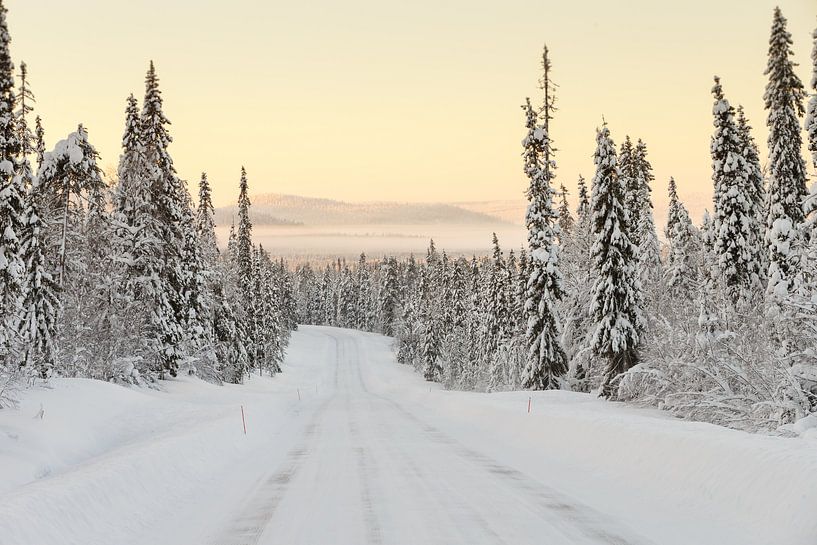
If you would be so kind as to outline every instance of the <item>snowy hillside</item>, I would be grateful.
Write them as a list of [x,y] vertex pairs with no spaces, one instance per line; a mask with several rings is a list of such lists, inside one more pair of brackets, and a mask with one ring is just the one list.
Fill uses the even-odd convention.
[[[0,412],[0,540],[4,545],[255,544],[401,544],[506,543],[713,545],[812,545],[817,528],[817,438],[784,439],[760,436],[675,420],[662,413],[611,404],[585,394],[552,391],[485,394],[443,391],[395,362],[390,338],[335,328],[306,327],[294,334],[283,373],[274,379],[254,377],[244,386],[217,387],[188,377],[163,383],[163,390],[129,389],[97,381],[61,379],[26,392],[19,409]],[[242,432],[241,405],[246,415],[247,433]]]

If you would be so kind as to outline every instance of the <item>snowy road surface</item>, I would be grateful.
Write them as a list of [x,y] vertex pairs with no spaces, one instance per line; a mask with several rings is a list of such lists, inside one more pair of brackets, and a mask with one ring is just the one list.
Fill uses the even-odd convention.
[[261,482],[231,526],[211,543],[215,545],[416,544],[518,544],[523,543],[606,544],[626,545],[645,542],[610,519],[524,474],[464,446],[400,404],[368,386],[367,377],[378,370],[367,360],[365,338],[339,330],[326,330],[319,333],[330,336],[336,345],[332,359],[326,363],[335,367],[330,396],[313,406],[304,420],[304,433],[289,449],[285,462]]
[[[281,376],[254,378],[243,385],[214,386],[189,377],[163,383],[163,391],[118,386],[90,380],[62,379],[26,392],[18,410],[0,411],[0,545],[224,545],[501,544],[814,545],[817,527],[817,441],[768,437],[673,419],[663,413],[604,402],[589,395],[566,392],[469,393],[445,391],[395,362],[390,339],[377,335],[325,327],[303,327],[294,335]],[[243,431],[240,406],[246,413],[247,435]]]

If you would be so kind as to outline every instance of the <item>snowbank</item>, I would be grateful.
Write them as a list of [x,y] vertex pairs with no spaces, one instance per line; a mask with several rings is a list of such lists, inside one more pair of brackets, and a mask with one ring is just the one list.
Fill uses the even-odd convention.
[[[266,469],[271,472],[286,453],[276,442],[290,443],[301,431],[304,416],[329,389],[328,369],[321,365],[332,346],[329,339],[315,337],[292,348],[290,361],[299,361],[298,367],[286,365],[285,374],[274,378],[255,376],[244,385],[219,387],[188,377],[162,384],[163,391],[124,387],[92,380],[56,379],[47,387],[37,387],[26,391],[18,409],[0,411],[0,544],[5,545],[56,545],[201,543],[229,519]],[[249,433],[243,434],[240,406],[244,406]],[[212,501],[193,501],[210,496]]]

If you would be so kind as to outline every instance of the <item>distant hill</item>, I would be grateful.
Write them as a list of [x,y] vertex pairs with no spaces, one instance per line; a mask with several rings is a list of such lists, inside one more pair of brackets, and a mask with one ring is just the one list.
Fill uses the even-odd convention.
[[513,200],[501,200],[460,202],[450,203],[456,206],[470,211],[487,215],[512,224],[523,225],[525,222],[525,217],[528,203],[524,198],[520,197],[519,199]]
[[[267,213],[252,206],[250,212],[250,219],[254,225],[302,225],[302,223],[283,220],[275,217]],[[216,225],[227,226],[231,224],[236,216],[236,206],[224,207],[216,208],[214,216]]]
[[[483,212],[472,203],[457,204],[449,203],[351,202],[278,194],[259,194],[251,197],[251,218],[256,225],[355,225],[367,224],[376,225],[393,224],[416,225],[443,224],[499,224],[510,223],[504,217],[491,214],[489,205]],[[218,208],[216,212],[216,222],[220,225],[228,225],[235,214],[235,206]]]

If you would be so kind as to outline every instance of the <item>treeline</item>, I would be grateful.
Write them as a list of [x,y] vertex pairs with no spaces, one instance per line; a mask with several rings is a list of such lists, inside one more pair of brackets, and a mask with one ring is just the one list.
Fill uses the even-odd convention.
[[[657,405],[678,415],[743,429],[777,430],[817,409],[817,184],[808,193],[800,119],[806,112],[805,127],[813,162],[817,168],[817,95],[803,108],[808,94],[793,68],[791,41],[782,12],[776,8],[770,41],[765,98],[770,154],[765,172],[744,110],[730,105],[718,77],[712,89],[714,130],[711,142],[713,207],[696,226],[678,197],[676,181],[668,180],[670,206],[663,243],[656,234],[651,193],[654,180],[645,142],[628,138],[617,148],[606,125],[597,131],[591,188],[579,177],[578,209],[570,211],[564,187],[554,188],[555,153],[549,129],[555,97],[547,48],[543,57],[543,107],[525,104],[524,170],[528,180],[528,247],[504,255],[495,236],[492,256],[481,258],[450,257],[431,245],[424,260],[385,258],[372,264],[363,257],[354,267],[342,261],[317,271],[304,264],[296,271],[297,315],[300,322],[359,328],[397,337],[397,359],[450,388],[485,390],[566,388],[578,391],[595,391],[608,398]],[[815,30],[811,87],[817,92],[817,34]]]
[[83,125],[47,152],[42,120],[37,116],[30,130],[34,101],[25,64],[20,67],[19,86],[15,86],[5,9],[0,1],[0,259],[0,406],[13,401],[12,389],[26,379],[30,381],[54,376],[83,377],[130,383],[148,382],[185,372],[197,374],[209,380],[239,383],[250,371],[278,372],[289,331],[295,327],[289,276],[283,263],[274,263],[267,252],[252,243],[246,173],[241,173],[238,227],[226,256],[218,254],[209,182],[202,174],[196,207],[184,181],[177,175],[168,147],[171,142],[158,79],[152,62],[147,74],[145,94],[141,109],[132,95],[128,98],[122,152],[115,180],[106,181],[98,165],[98,155]]

